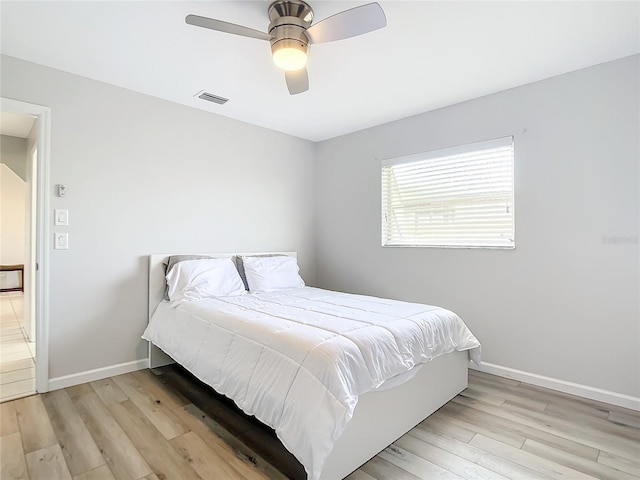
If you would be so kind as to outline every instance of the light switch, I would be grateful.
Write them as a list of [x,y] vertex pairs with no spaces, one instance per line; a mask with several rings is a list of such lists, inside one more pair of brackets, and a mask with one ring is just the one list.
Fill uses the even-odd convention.
[[67,226],[69,225],[68,220],[68,210],[64,209],[55,209],[54,212],[54,225],[59,226]]
[[57,232],[55,233],[54,234],[54,249],[59,250],[66,249],[70,248],[68,246],[68,233],[63,233]]

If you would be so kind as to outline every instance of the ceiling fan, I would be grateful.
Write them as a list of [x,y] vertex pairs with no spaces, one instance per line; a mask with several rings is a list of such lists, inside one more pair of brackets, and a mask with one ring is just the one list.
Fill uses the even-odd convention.
[[187,24],[232,34],[270,41],[273,59],[277,66],[283,69],[289,93],[293,95],[307,91],[309,87],[308,74],[306,64],[310,44],[324,43],[353,37],[379,29],[386,26],[386,16],[378,3],[370,3],[337,13],[313,25],[313,9],[302,0],[276,0],[267,8],[270,21],[267,33],[243,26],[215,19],[189,14],[185,20]]

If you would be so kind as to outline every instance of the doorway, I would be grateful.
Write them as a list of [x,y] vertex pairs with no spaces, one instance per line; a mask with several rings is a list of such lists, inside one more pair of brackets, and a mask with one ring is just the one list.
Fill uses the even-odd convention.
[[0,402],[48,390],[48,327],[47,279],[49,222],[48,179],[49,124],[50,112],[49,108],[0,97],[1,131],[0,144],[2,151],[0,166],[0,179],[2,183],[0,215],[2,237],[0,253],[0,343]]

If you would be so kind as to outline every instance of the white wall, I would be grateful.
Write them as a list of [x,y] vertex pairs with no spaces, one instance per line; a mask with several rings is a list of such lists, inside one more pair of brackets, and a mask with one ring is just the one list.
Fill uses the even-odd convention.
[[27,164],[26,160],[28,149],[28,139],[4,135],[0,135],[0,152],[1,162],[5,164],[9,167],[24,181],[26,181],[26,170]]
[[[639,180],[638,60],[635,56],[316,144],[9,57],[2,57],[0,96],[51,107],[51,185],[67,184],[68,197],[51,197],[51,208],[69,208],[70,227],[58,228],[70,233],[70,251],[50,251],[50,377],[54,378],[146,358],[146,344],[138,339],[146,323],[147,254],[172,251],[298,250],[304,279],[318,286],[444,305],[460,313],[483,343],[485,362],[628,395],[640,396],[638,234]],[[516,251],[380,248],[380,159],[503,136],[516,137]]]
[[[24,264],[26,249],[25,227],[27,195],[26,174],[28,144],[27,139],[4,135],[0,135],[0,235],[0,264],[7,265]],[[0,287],[5,288],[11,288],[20,285],[19,272],[5,272],[0,274]]]
[[[30,193],[31,188],[30,177],[31,162],[29,156],[30,149],[33,144],[33,139],[15,137],[6,135],[0,135],[0,159],[3,169],[2,187],[0,189],[0,199],[2,214],[0,222],[0,264],[6,265],[13,264],[23,264],[24,268],[21,279],[19,272],[5,272],[0,275],[0,285],[4,288],[14,288],[21,285],[24,293],[24,316],[20,320],[29,339],[34,339],[32,295],[33,290],[30,271],[32,263],[30,252],[30,247],[31,203]],[[10,182],[12,186],[5,186],[5,182]]]
[[51,208],[69,209],[70,226],[52,227],[52,231],[68,231],[70,250],[51,250],[49,271],[50,295],[50,379],[143,359],[147,356],[146,343],[139,339],[147,321],[147,256],[151,253],[182,251],[234,251],[298,250],[302,276],[311,284],[315,278],[315,250],[313,230],[314,145],[310,142],[17,59],[3,56],[0,86],[3,97],[51,107],[51,185],[64,184],[69,188],[66,198],[51,197]]
[[[442,305],[459,313],[483,343],[483,359],[489,363],[618,394],[640,397],[639,168],[640,151],[639,144],[639,56],[633,56],[319,143],[317,150],[317,283],[322,287]],[[381,248],[380,160],[388,158],[505,136],[515,136],[516,160],[516,250]]]
[[[25,181],[4,163],[0,163],[0,264],[7,265],[24,264],[25,256],[25,227],[27,190]],[[2,288],[8,288],[18,286],[20,282],[17,274],[9,272],[3,272],[1,278],[3,279]],[[5,286],[4,279],[8,282]]]

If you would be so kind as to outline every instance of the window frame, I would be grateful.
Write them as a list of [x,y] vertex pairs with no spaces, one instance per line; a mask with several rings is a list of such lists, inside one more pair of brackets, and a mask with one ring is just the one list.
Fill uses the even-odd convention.
[[[389,158],[381,161],[380,169],[381,189],[381,243],[382,247],[419,248],[455,248],[488,249],[505,249],[510,250],[515,249],[515,226],[516,222],[515,211],[515,146],[514,135],[493,139],[418,153],[399,157]],[[461,155],[474,153],[499,148],[510,148],[510,170],[509,174],[510,186],[510,200],[507,204],[511,220],[510,226],[511,232],[510,237],[499,241],[497,236],[492,241],[486,240],[475,243],[466,238],[464,243],[455,243],[448,239],[441,242],[435,242],[433,237],[424,237],[420,241],[404,243],[396,242],[388,235],[386,200],[388,196],[385,191],[387,184],[385,180],[385,173],[387,168],[399,165],[415,164],[449,158]],[[463,184],[460,188],[461,192],[465,188]]]

